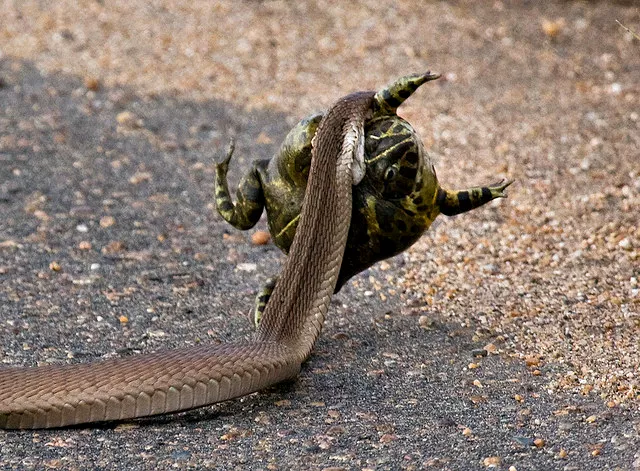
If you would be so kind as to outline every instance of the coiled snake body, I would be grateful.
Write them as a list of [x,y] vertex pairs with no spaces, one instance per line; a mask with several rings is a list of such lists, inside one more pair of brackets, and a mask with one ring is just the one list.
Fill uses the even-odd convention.
[[96,363],[32,368],[13,367],[0,369],[0,428],[46,428],[109,420],[119,420],[185,410],[245,395],[297,375],[304,360],[308,357],[321,330],[342,262],[351,217],[351,188],[357,172],[351,167],[355,158],[363,159],[363,141],[364,123],[373,106],[374,92],[360,92],[340,99],[324,116],[315,138],[310,175],[297,234],[278,284],[271,296],[254,340],[227,344],[174,350]]

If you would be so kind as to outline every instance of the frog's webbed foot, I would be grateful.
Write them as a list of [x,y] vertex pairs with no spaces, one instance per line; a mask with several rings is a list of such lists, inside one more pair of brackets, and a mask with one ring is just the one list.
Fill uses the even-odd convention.
[[375,104],[374,117],[386,115],[392,115],[396,113],[397,108],[419,88],[423,84],[429,81],[438,79],[441,75],[427,71],[427,73],[407,75],[396,80],[376,93],[374,99]]
[[512,184],[513,184],[515,180],[509,180],[503,179],[499,181],[486,187],[490,190],[493,197],[492,199],[499,198],[506,198],[509,196],[503,191]]
[[231,139],[227,153],[224,157],[215,164],[215,196],[216,208],[223,219],[235,227],[242,230],[250,229],[259,221],[265,204],[260,174],[260,170],[265,167],[268,161],[258,161],[254,162],[251,170],[241,181],[238,187],[236,196],[237,202],[233,203],[228,187],[227,176],[229,166],[235,147],[235,140]]
[[507,196],[503,191],[515,181],[511,180],[507,181],[503,180],[499,182],[488,186],[470,188],[465,190],[458,191],[454,191],[438,188],[437,204],[442,214],[451,216],[466,212],[479,207],[497,198],[506,198]]
[[255,303],[254,308],[249,315],[250,319],[254,324],[256,328],[259,326],[263,314],[269,299],[274,289],[278,279],[277,277],[273,277],[268,279],[262,289],[257,295],[255,299]]

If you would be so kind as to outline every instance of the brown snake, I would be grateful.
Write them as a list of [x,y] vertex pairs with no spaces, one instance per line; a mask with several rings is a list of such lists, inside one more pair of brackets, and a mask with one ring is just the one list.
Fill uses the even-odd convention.
[[356,170],[351,168],[355,158],[363,158],[361,147],[365,120],[371,112],[375,92],[359,92],[340,99],[325,115],[316,134],[310,173],[298,229],[283,271],[267,305],[255,338],[250,341],[173,350],[95,363],[31,368],[17,367],[0,368],[0,428],[15,429],[58,427],[91,422],[127,419],[190,409],[245,395],[296,376],[320,333],[341,265],[347,239],[351,214],[351,190]]

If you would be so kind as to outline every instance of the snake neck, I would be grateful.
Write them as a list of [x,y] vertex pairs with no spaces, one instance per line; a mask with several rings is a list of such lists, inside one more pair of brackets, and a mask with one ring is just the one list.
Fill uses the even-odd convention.
[[374,92],[360,92],[343,98],[327,111],[320,124],[314,140],[310,173],[297,231],[281,276],[267,304],[257,335],[257,340],[279,342],[292,347],[303,361],[308,357],[322,328],[331,297],[335,288],[346,245],[351,215],[353,174],[352,169],[353,161],[364,131],[364,123],[372,108]]

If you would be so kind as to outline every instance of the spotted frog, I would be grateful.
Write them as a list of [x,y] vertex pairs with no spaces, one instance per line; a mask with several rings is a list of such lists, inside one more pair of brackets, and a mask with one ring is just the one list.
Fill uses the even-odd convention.
[[[455,191],[440,188],[434,166],[414,128],[396,113],[397,108],[422,84],[438,78],[437,74],[426,73],[402,77],[376,93],[374,101],[373,117],[365,123],[365,177],[353,189],[352,217],[345,254],[336,287],[336,292],[352,277],[375,263],[404,251],[419,239],[440,213],[451,216],[476,208],[496,198],[505,197],[504,190],[512,181]],[[311,162],[312,141],[324,114],[318,113],[301,120],[286,136],[279,150],[273,158],[254,162],[250,171],[240,182],[234,205],[228,188],[227,174],[234,147],[231,147],[225,158],[216,165],[216,204],[218,212],[225,220],[238,229],[247,230],[256,225],[266,207],[269,230],[275,244],[287,254],[291,246],[299,219]],[[271,280],[258,302],[256,321],[273,286],[275,282]]]

